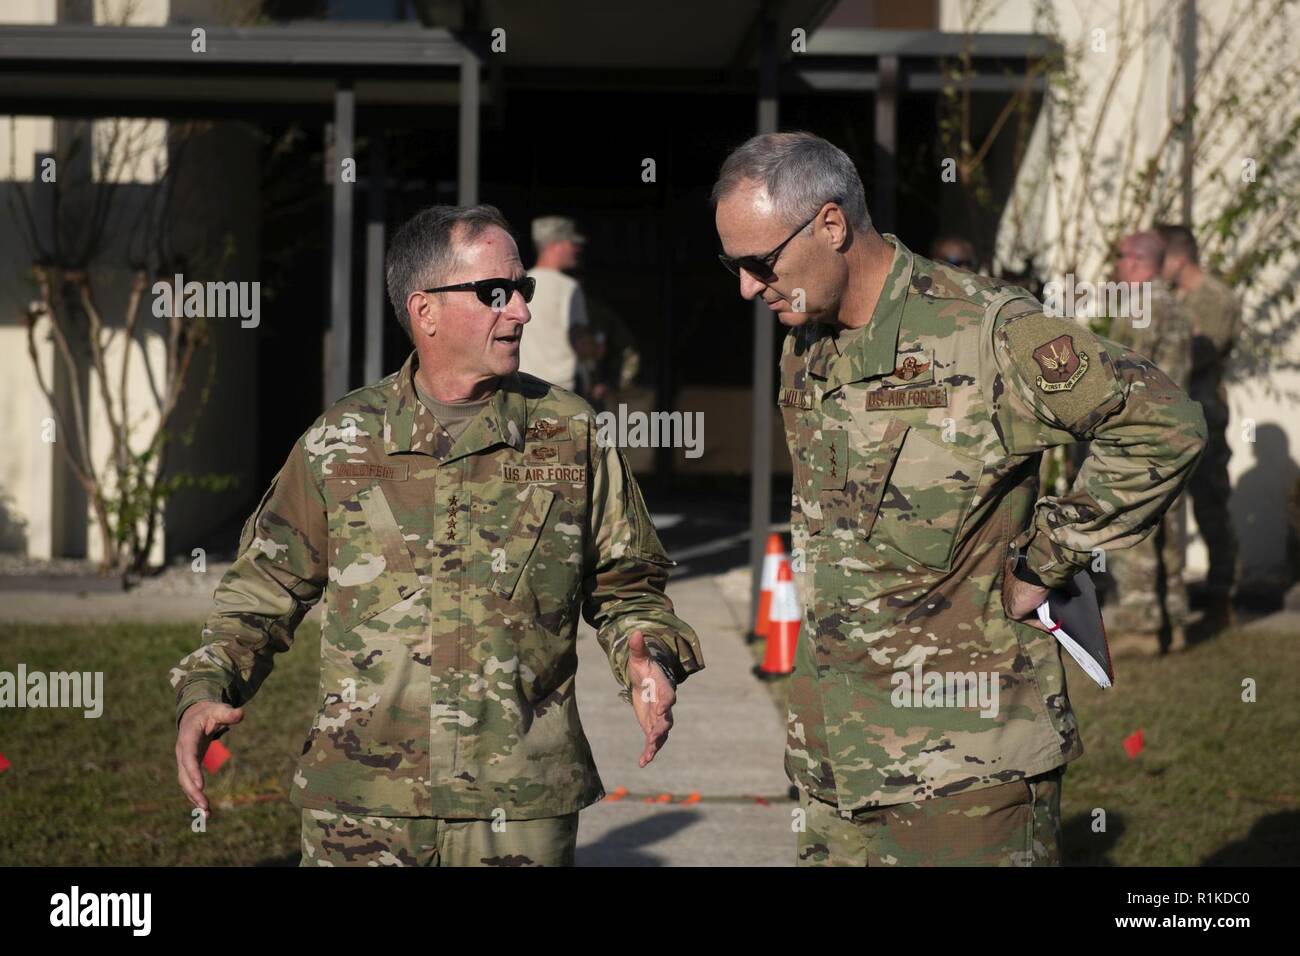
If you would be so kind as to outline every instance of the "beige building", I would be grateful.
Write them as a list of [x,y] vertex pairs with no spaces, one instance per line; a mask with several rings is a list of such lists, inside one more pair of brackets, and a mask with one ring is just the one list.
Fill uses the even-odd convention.
[[[5,24],[78,27],[116,23],[129,5],[133,24],[157,29],[122,46],[123,57],[163,72],[117,77],[103,97],[200,105],[274,102],[334,131],[332,162],[355,155],[364,128],[413,117],[452,143],[445,167],[429,170],[423,189],[441,201],[492,201],[523,223],[537,202],[574,213],[593,236],[594,269],[583,287],[598,295],[603,269],[611,302],[627,311],[651,371],[628,397],[631,406],[706,413],[706,455],[673,463],[672,476],[751,475],[753,544],[761,558],[771,477],[789,469],[772,405],[771,317],[749,313],[718,273],[703,205],[717,163],[658,157],[663,181],[690,176],[674,200],[647,198],[636,168],[625,187],[589,186],[582,156],[573,160],[574,182],[538,191],[536,155],[506,174],[479,155],[480,114],[485,140],[516,98],[537,86],[569,97],[643,93],[644,69],[658,66],[656,95],[676,92],[699,116],[682,118],[693,151],[714,126],[726,128],[707,149],[718,156],[756,128],[804,126],[856,150],[875,220],[920,250],[962,207],[960,192],[911,160],[947,83],[945,70],[974,34],[977,124],[987,129],[1025,80],[1033,93],[1028,152],[1016,169],[1009,124],[989,154],[994,201],[1002,211],[995,244],[999,265],[1016,270],[1033,251],[1041,278],[1101,278],[1106,266],[1102,237],[1123,192],[1114,177],[1085,173],[1084,154],[1106,154],[1129,162],[1157,149],[1185,94],[1188,57],[1180,0],[1147,0],[1113,9],[1056,0],[933,0],[791,0],[774,20],[760,0],[711,5],[665,0],[657,8],[661,28],[674,30],[670,47],[655,40],[638,6],[555,0],[555,16],[539,17],[532,6],[485,2],[476,25],[463,22],[464,4],[411,0],[406,23],[274,25],[220,33],[259,4],[218,0],[13,0],[0,7],[0,67],[20,59],[33,36],[5,34]],[[181,492],[169,505],[154,557],[185,554],[240,518],[273,462],[252,436],[276,413],[263,407],[266,322],[281,335],[313,336],[324,361],[302,380],[325,400],[390,368],[395,350],[378,275],[386,220],[401,218],[400,189],[381,187],[378,208],[328,176],[321,184],[332,202],[320,282],[330,286],[320,315],[265,305],[261,331],[229,320],[212,325],[217,375],[191,445],[174,447],[177,465],[192,473],[237,474],[242,485],[221,495]],[[98,555],[83,499],[48,434],[49,409],[34,380],[24,319],[35,296],[22,229],[0,229],[0,405],[10,442],[0,462],[0,549],[37,556]],[[1300,374],[1277,368],[1300,362],[1295,339],[1284,336],[1270,371],[1251,368],[1231,386],[1234,510],[1248,580],[1281,583],[1286,563],[1287,498],[1300,445]],[[202,248],[233,250],[217,279],[256,281],[265,242],[257,142],[226,114],[206,126],[203,148],[185,170],[187,241]],[[1210,98],[1224,73],[1277,107],[1278,122],[1296,114],[1295,85],[1275,81],[1295,70],[1297,4],[1261,35],[1227,20],[1230,10],[1257,8],[1221,0],[1197,0],[1197,62],[1209,78],[1195,95]],[[39,115],[39,104],[72,90],[82,65],[72,59],[0,75],[0,101],[27,107],[0,121],[0,192],[38,185],[40,157],[56,153],[77,131],[71,121]],[[1060,137],[1061,110],[1031,66],[1050,48],[1050,36],[1090,51],[1078,72],[1083,116],[1103,99],[1114,65],[1125,58],[1107,114]],[[1213,215],[1222,204],[1213,172],[1239,170],[1259,114],[1244,108],[1214,122],[1189,195],[1194,222]],[[126,395],[142,436],[156,413],[156,372],[163,348],[157,321],[138,338]],[[133,121],[146,147],[124,179],[124,209],[140,208],[167,161],[164,120]],[[743,331],[724,371],[674,372],[698,327],[719,318]],[[222,69],[200,77],[166,64],[168,38],[186,38],[192,24],[208,24]],[[1297,263],[1278,261],[1246,289],[1246,323],[1255,331],[1286,324],[1265,303]],[[120,320],[129,272],[106,255],[99,283],[110,325],[108,355],[121,354]],[[615,127],[594,132],[637,159],[657,149],[650,123],[648,144]],[[68,394],[51,340],[39,335],[40,367]],[[486,39],[497,24],[510,36],[509,57],[494,62]],[[1163,189],[1181,173],[1177,149],[1164,153],[1157,180]],[[464,48],[442,26],[476,28],[484,47]],[[644,449],[633,456],[643,473],[666,458]],[[1231,26],[1239,29],[1225,53],[1213,59],[1216,40]],[[102,422],[91,424],[92,440],[104,455],[108,438]],[[1089,201],[1072,207],[1068,198],[1081,190]],[[1205,565],[1196,541],[1192,571]],[[101,104],[97,127],[111,123]]]
[[[1082,82],[1076,123],[1061,123],[1050,97],[1035,123],[1029,151],[1000,224],[998,249],[1003,267],[1020,268],[1027,250],[1052,250],[1044,278],[1062,280],[1073,262],[1077,279],[1106,280],[1109,268],[1103,225],[1124,220],[1123,185],[1149,156],[1160,156],[1154,183],[1177,200],[1163,218],[1179,222],[1186,209],[1195,228],[1218,217],[1229,194],[1261,159],[1254,154],[1267,139],[1259,130],[1281,131],[1300,113],[1300,95],[1291,79],[1300,67],[1300,4],[1284,5],[1275,19],[1270,4],[1204,0],[1146,0],[1121,6],[1057,2],[1048,5]],[[1287,581],[1288,499],[1300,474],[1300,341],[1295,336],[1298,309],[1272,301],[1300,264],[1288,254],[1238,289],[1243,296],[1243,339],[1229,392],[1232,496],[1230,507],[1240,546],[1242,588],[1257,591],[1280,590]],[[1292,154],[1275,173],[1285,194],[1278,214],[1254,216],[1221,247],[1231,261],[1274,231],[1294,236],[1300,213],[1300,161]],[[993,32],[1042,31],[1047,26],[1032,0],[995,0],[978,6],[985,12],[976,29]],[[1190,190],[1181,190],[1183,150],[1163,141],[1183,106],[1188,83],[1195,87],[1197,151]],[[970,3],[950,0],[941,4],[941,27],[952,32],[970,28]],[[1208,558],[1189,511],[1191,579],[1204,575]],[[1258,358],[1270,330],[1283,330],[1271,360]],[[1193,53],[1189,49],[1185,14],[1194,11]],[[1234,108],[1224,96],[1235,91],[1240,103]],[[1077,192],[1082,176],[1090,177],[1088,190]]]

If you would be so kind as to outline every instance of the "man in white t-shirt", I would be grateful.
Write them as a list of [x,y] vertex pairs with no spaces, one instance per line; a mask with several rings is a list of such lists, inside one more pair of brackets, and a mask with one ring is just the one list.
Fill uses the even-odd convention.
[[585,237],[577,232],[575,222],[566,216],[546,216],[532,221],[532,237],[538,252],[536,264],[527,274],[536,279],[536,289],[529,307],[532,318],[520,344],[520,370],[567,390],[576,390],[580,361],[585,355],[590,339],[586,306],[580,284],[561,270],[576,268]]

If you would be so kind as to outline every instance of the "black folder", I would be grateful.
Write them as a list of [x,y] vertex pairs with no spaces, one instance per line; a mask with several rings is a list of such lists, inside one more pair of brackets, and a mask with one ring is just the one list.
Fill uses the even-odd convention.
[[1099,603],[1095,587],[1087,570],[1082,570],[1063,588],[1051,589],[1047,600],[1038,609],[1038,616],[1041,623],[1051,631],[1065,649],[1091,678],[1103,688],[1113,686],[1114,672]]

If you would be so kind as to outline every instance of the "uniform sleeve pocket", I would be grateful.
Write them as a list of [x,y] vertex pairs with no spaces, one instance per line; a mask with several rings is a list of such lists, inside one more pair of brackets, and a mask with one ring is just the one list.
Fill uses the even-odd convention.
[[510,529],[504,548],[503,565],[495,571],[491,584],[491,590],[502,597],[509,599],[513,596],[524,568],[536,547],[555,496],[554,492],[539,485],[531,485]]
[[956,539],[973,501],[982,469],[981,460],[959,453],[950,444],[933,441],[915,429],[909,429],[899,446],[879,507],[874,533],[887,544],[928,568],[942,571],[951,569]]

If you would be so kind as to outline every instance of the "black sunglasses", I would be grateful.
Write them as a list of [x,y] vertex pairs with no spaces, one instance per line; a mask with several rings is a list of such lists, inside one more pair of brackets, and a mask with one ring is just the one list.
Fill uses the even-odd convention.
[[517,280],[505,278],[491,278],[422,290],[426,293],[461,291],[473,291],[481,303],[498,311],[505,309],[515,291],[520,292],[526,304],[530,302],[535,292],[536,281],[534,277],[526,276]]
[[776,277],[774,266],[784,248],[801,232],[816,219],[821,210],[817,212],[794,231],[782,242],[769,252],[763,255],[753,255],[733,257],[719,252],[718,257],[723,266],[737,278],[742,270],[748,272],[761,282],[769,282]]

